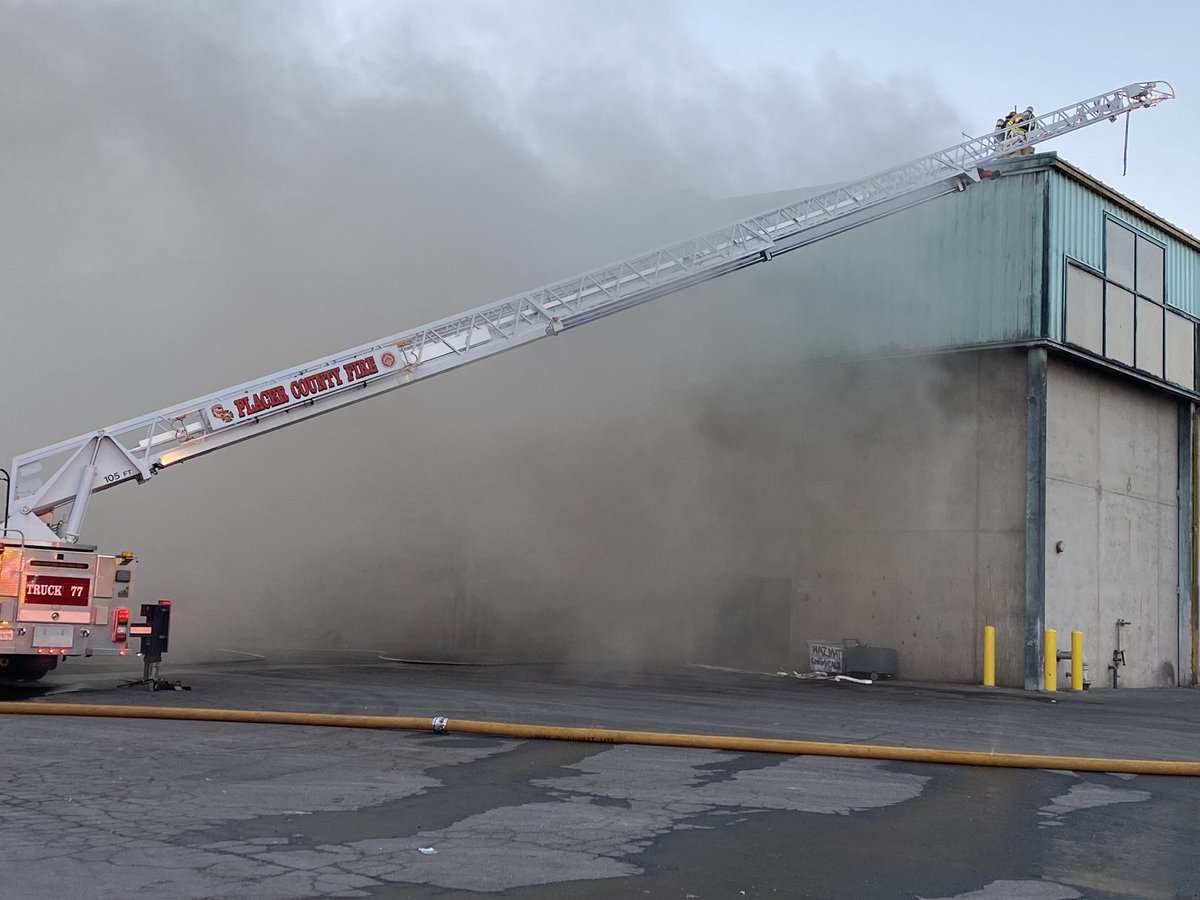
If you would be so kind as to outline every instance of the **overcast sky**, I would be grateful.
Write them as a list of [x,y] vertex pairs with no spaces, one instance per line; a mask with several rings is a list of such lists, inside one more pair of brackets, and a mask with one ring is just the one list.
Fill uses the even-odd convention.
[[[485,74],[535,137],[541,91],[570,92],[573,74],[586,78],[601,70],[637,94],[658,98],[674,116],[683,106],[696,120],[734,95],[757,107],[753,115],[788,120],[797,114],[771,92],[781,81],[824,90],[835,100],[857,92],[887,103],[890,91],[906,99],[925,93],[932,119],[925,123],[914,109],[909,128],[925,134],[920,143],[931,152],[958,135],[947,132],[941,108],[948,108],[971,136],[988,130],[999,114],[1015,107],[1048,111],[1134,81],[1166,80],[1178,90],[1178,100],[1131,122],[1128,175],[1122,177],[1123,127],[1094,127],[1048,147],[1193,234],[1200,232],[1200,189],[1190,170],[1200,137],[1200,65],[1195,42],[1200,34],[1200,5],[1180,0],[1144,6],[1105,0],[947,4],[848,0],[835,3],[797,3],[775,0],[644,2],[516,2],[328,4],[339,9],[340,34],[321,40],[331,63],[369,84],[372,57],[381,51],[379,8],[400,9],[425,46]],[[786,189],[804,176],[786,163],[790,148],[775,145],[781,171],[738,182],[723,170],[693,174],[699,188]],[[840,122],[805,117],[795,136],[840,155],[848,152]],[[746,113],[727,119],[724,140],[751,143],[777,135],[769,126],[746,132]],[[714,68],[724,75],[719,97],[703,96],[715,85]],[[691,120],[687,127],[721,134],[720,119],[703,128]],[[598,119],[621,115],[619,109],[595,110]]]
[[753,79],[767,69],[815,71],[832,56],[881,80],[926,79],[938,97],[961,117],[963,129],[974,135],[990,126],[996,112],[1028,105],[1045,112],[1132,81],[1166,80],[1176,88],[1178,99],[1131,121],[1128,176],[1122,177],[1122,127],[1095,126],[1047,147],[1191,233],[1200,233],[1200,186],[1190,170],[1200,136],[1200,68],[1196,40],[1200,30],[1200,5],[1180,0],[1144,6],[1107,0],[946,4],[929,2],[895,3],[861,0],[822,4],[754,3],[730,4],[704,1],[685,5],[697,11],[686,18],[697,42],[724,66]]

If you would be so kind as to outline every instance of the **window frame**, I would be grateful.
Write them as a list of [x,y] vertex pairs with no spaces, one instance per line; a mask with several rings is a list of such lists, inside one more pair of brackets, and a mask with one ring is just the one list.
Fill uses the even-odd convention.
[[[1200,376],[1200,365],[1197,360],[1197,349],[1200,345],[1200,319],[1170,305],[1166,271],[1167,246],[1163,241],[1143,232],[1121,218],[1105,212],[1103,216],[1102,259],[1104,269],[1099,269],[1065,253],[1062,273],[1062,311],[1061,332],[1063,344],[1103,358],[1114,364],[1166,383],[1178,386],[1195,393]],[[1070,266],[1099,279],[1101,287],[1101,352],[1068,340]],[[1133,295],[1133,363],[1127,363],[1114,357],[1109,346],[1108,298],[1110,287]],[[1168,347],[1168,314],[1180,316],[1193,324],[1192,384],[1181,384],[1169,378]],[[1161,353],[1155,368],[1147,368],[1138,354],[1139,302],[1143,300],[1160,308],[1160,339]],[[1132,286],[1108,275],[1110,227],[1120,227],[1131,236],[1134,248]],[[1137,251],[1142,240],[1160,250],[1162,299],[1157,299],[1138,289],[1147,286],[1139,280],[1139,271],[1143,254]]]

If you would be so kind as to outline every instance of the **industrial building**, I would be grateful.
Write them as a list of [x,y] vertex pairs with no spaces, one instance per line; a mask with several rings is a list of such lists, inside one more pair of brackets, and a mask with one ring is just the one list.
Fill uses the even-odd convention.
[[[728,519],[750,530],[767,518],[786,527],[757,528],[760,539],[736,562],[747,581],[720,629],[758,638],[759,653],[725,662],[806,668],[809,642],[851,639],[898,650],[900,678],[970,683],[981,677],[981,628],[997,627],[997,680],[1002,687],[1041,687],[1044,631],[1083,632],[1091,688],[1134,687],[1192,685],[1196,676],[1193,414],[1197,397],[1196,325],[1200,310],[1200,242],[1050,152],[1006,160],[980,183],[821,242],[719,286],[793,301],[805,313],[795,339],[805,347],[801,391],[746,389],[745,403],[769,394],[776,418],[808,423],[789,436],[756,490],[739,490]],[[839,428],[820,427],[834,416]]]

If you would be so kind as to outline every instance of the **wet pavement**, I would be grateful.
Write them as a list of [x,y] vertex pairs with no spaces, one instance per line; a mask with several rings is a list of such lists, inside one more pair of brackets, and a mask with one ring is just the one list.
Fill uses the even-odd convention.
[[[313,727],[3,715],[0,719],[6,774],[0,781],[0,846],[4,846],[4,896],[109,897],[674,897],[907,897],[940,898],[1200,897],[1200,779],[981,768],[687,749]],[[894,684],[864,686],[693,670],[642,674],[589,667],[411,666],[361,656],[197,666],[170,671],[193,691],[148,692],[84,664],[5,694],[35,704],[66,702],[402,715],[1002,751],[1184,760],[1200,758],[1200,691],[1101,691],[1059,696]]]

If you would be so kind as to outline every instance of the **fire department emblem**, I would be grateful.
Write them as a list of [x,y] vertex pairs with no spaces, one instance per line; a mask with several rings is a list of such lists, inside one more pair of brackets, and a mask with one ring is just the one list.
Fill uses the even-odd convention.
[[396,363],[396,356],[392,352],[388,351],[381,355],[380,360],[385,368],[392,368]]
[[227,424],[232,423],[234,419],[234,414],[224,408],[222,404],[218,403],[212,406],[210,410],[212,415]]

